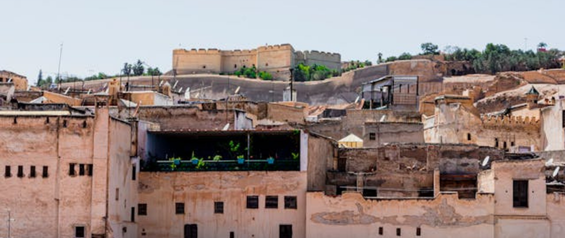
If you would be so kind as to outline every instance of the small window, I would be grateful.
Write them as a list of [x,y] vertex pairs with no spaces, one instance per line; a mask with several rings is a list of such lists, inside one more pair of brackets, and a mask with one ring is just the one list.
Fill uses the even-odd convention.
[[512,140],[510,144],[512,148],[513,147],[515,146],[515,142],[513,141]]
[[70,163],[69,166],[69,175],[71,176],[75,176],[76,174],[75,168],[76,164],[74,163]]
[[416,229],[416,236],[421,236],[421,229],[422,228],[418,227]]
[[88,127],[87,126],[87,122],[85,121],[83,121],[82,126],[84,128]]
[[233,231],[231,231],[230,234],[230,238],[235,238],[235,235]]
[[35,178],[36,176],[36,167],[34,166],[30,166],[30,176],[31,178]]
[[176,203],[175,206],[175,214],[184,214],[185,212],[185,204],[183,203]]
[[369,133],[369,140],[376,140],[376,133]]
[[471,134],[469,133],[467,133],[467,140],[470,141],[471,141]]
[[378,229],[378,233],[379,235],[383,235],[384,232],[383,227],[379,227]]
[[84,238],[85,236],[85,227],[83,226],[76,226],[75,229],[75,238]]
[[396,234],[397,236],[401,236],[401,228],[397,228],[396,230]]
[[513,207],[522,208],[527,208],[528,206],[528,180],[514,180],[513,183]]
[[203,65],[202,68],[205,69],[206,69],[206,65]]
[[278,207],[278,196],[266,196],[265,204],[265,208],[270,209],[277,209]]
[[498,138],[495,138],[495,143],[494,147],[498,148],[499,146],[499,142]]
[[237,68],[237,64],[234,64],[234,68]]
[[285,209],[297,209],[297,197],[295,196],[286,196],[284,197],[285,201]]
[[17,124],[17,117],[14,117],[13,122],[13,124]]
[[19,165],[21,166],[18,166],[17,176],[21,178],[24,177],[23,166]]
[[146,216],[147,214],[147,204],[138,204],[138,215],[141,216]]
[[116,188],[115,191],[115,200],[118,201],[119,199],[119,188]]
[[85,170],[86,172],[85,168],[85,164],[79,164],[79,176],[84,176],[85,174]]
[[93,176],[93,164],[88,164],[87,169],[88,173],[86,174],[89,176]]
[[505,140],[503,143],[503,149],[507,149],[507,143]]
[[63,127],[66,128],[67,126],[67,120],[63,120]]
[[363,197],[377,197],[377,189],[375,188],[364,188],[363,191]]
[[136,167],[134,164],[132,167],[132,178],[131,178],[134,182],[136,179]]
[[198,233],[197,224],[186,224],[184,227],[184,237],[187,238],[196,238],[198,237]]
[[130,218],[131,222],[135,222],[135,207],[131,207],[131,209]]
[[247,196],[247,208],[250,209],[258,209],[259,199],[259,197],[257,196]]
[[224,212],[224,203],[221,201],[217,201],[219,202],[214,202],[214,213],[217,214],[223,214]]
[[42,176],[43,178],[47,178],[48,176],[48,166],[43,166],[42,172]]
[[292,238],[293,234],[292,229],[292,225],[280,225],[279,230],[279,238]]
[[5,167],[5,177],[7,177],[7,178],[12,176],[11,171],[11,166],[7,165]]

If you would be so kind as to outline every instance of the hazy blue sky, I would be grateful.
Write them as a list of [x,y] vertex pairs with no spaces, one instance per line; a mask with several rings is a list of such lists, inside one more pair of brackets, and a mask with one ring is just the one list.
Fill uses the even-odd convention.
[[447,44],[482,49],[489,42],[505,44],[512,48],[525,48],[524,38],[528,38],[528,48],[534,48],[541,40],[553,48],[565,49],[565,0],[439,0],[288,0],[284,1],[262,0],[229,0],[184,1],[163,0],[159,1],[137,0],[1,0],[0,69],[5,69],[26,75],[34,83],[39,70],[43,70],[45,75],[56,75],[60,43],[64,43],[61,72],[72,75],[85,76],[100,72],[117,74],[125,62],[133,62],[140,59],[167,72],[171,68],[172,50],[179,47],[190,48],[248,49],[267,44],[291,43],[297,50],[317,50],[341,53],[343,60],[361,59],[376,60],[379,51],[385,56],[398,55],[403,52],[418,53],[421,42],[433,42],[443,49]]

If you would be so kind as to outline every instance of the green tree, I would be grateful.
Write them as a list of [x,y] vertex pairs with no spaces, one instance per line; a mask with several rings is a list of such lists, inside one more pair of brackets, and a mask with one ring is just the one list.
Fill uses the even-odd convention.
[[263,79],[264,80],[272,80],[273,78],[272,74],[268,73],[270,72],[261,71],[260,73],[259,71],[259,78]]
[[408,60],[412,59],[412,55],[410,53],[404,52],[406,53],[402,53],[398,58],[398,60]]
[[124,68],[123,66],[122,72],[123,74],[128,76],[131,75],[132,69],[132,65],[126,62],[125,64],[124,62]]
[[143,62],[139,60],[138,60],[135,65],[134,65],[132,69],[133,69],[133,75],[135,76],[139,76],[143,75],[145,68],[144,70]]
[[49,75],[46,79],[44,84],[48,86],[46,87],[50,87],[51,85],[52,83],[53,85],[53,78],[50,76]]
[[379,52],[378,55],[377,65],[378,64],[379,64],[383,62],[382,55],[383,57],[383,54]]
[[36,86],[40,87],[43,86],[44,82],[42,74],[42,70],[40,69],[37,81]]
[[438,45],[436,45],[430,42],[426,42],[428,43],[422,43],[421,46],[422,52],[423,50],[423,55],[434,55],[439,54],[438,47]]

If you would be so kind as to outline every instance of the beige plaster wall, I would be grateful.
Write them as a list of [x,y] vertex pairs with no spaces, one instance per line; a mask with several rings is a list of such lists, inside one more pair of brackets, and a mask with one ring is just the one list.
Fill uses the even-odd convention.
[[565,131],[563,127],[563,101],[557,101],[555,105],[545,108],[541,110],[541,125],[542,147],[543,150],[548,151],[565,150]]
[[[183,228],[185,224],[198,224],[198,237],[229,237],[229,233],[233,231],[236,237],[278,237],[279,224],[293,224],[293,237],[305,237],[306,198],[306,172],[211,172],[141,172],[139,184],[139,202],[147,204],[147,216],[139,216],[139,237],[144,230],[146,237],[183,237]],[[278,209],[265,209],[265,195],[279,195]],[[259,209],[246,209],[246,195],[259,195]],[[297,196],[297,209],[284,209],[284,195]],[[214,214],[214,201],[224,201],[224,214]],[[176,202],[183,202],[185,206],[185,214],[175,215],[175,206]]]

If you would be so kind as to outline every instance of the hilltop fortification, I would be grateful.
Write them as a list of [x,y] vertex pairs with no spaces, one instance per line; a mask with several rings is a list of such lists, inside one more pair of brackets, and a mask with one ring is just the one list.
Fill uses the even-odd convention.
[[272,74],[275,79],[285,80],[290,77],[289,69],[300,63],[309,65],[320,64],[324,65],[331,69],[339,70],[341,66],[341,56],[337,53],[331,53],[316,51],[295,51],[293,47],[289,44],[283,44],[279,45],[274,45],[262,46],[255,49],[245,50],[191,49],[192,50],[180,49],[173,50],[173,70],[177,75],[188,74],[206,73],[213,74],[230,74],[243,67],[251,67],[255,66],[260,71],[266,71]]

